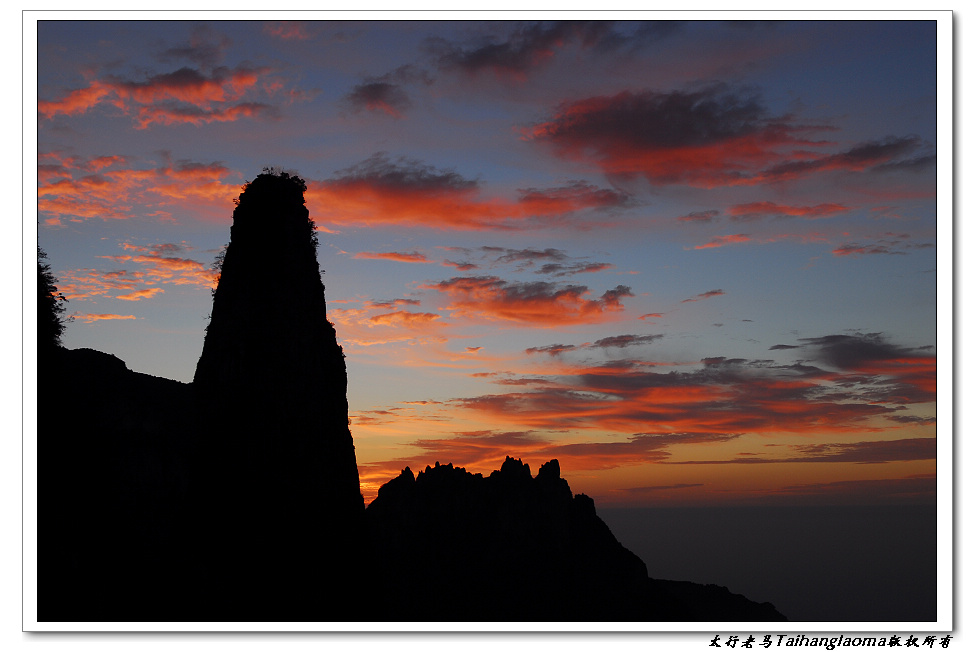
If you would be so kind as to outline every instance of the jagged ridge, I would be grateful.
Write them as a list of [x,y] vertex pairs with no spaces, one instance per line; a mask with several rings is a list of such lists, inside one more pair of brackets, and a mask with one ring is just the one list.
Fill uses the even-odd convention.
[[[721,587],[648,579],[645,563],[619,543],[596,512],[593,500],[584,494],[574,495],[561,474],[557,459],[542,465],[534,479],[527,464],[507,456],[500,469],[486,478],[450,464],[429,466],[414,477],[410,467],[382,487],[366,513],[371,538],[387,579],[380,608],[393,620],[585,621],[730,620],[785,620],[771,605],[752,602]],[[409,600],[397,587],[410,586]]]

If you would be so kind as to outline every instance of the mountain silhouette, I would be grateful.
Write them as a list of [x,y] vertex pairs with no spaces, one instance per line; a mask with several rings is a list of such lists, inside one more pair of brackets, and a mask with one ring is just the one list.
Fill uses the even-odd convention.
[[[265,169],[240,194],[214,297],[211,318],[193,382],[188,384],[130,371],[117,357],[88,349],[68,350],[48,336],[38,367],[38,619],[44,621],[600,621],[785,620],[770,604],[757,604],[722,587],[650,579],[643,562],[618,542],[586,495],[573,495],[556,459],[544,464],[533,478],[528,465],[510,457],[487,477],[440,462],[415,474],[408,468],[384,485],[368,509],[364,509],[348,415],[346,364],[333,327],[328,321],[314,227],[304,203],[305,182],[298,177]],[[39,292],[39,313],[57,309],[52,276],[46,291]],[[50,319],[38,325],[58,334]]]
[[[638,621],[785,620],[770,603],[757,604],[720,587],[649,579],[644,562],[621,545],[597,514],[593,500],[584,494],[573,495],[556,459],[542,465],[533,478],[528,465],[510,457],[486,478],[449,464],[428,467],[414,476],[408,466],[399,476],[383,485],[365,513],[380,566],[380,608],[394,620],[423,621]],[[395,589],[410,586],[410,600]]]

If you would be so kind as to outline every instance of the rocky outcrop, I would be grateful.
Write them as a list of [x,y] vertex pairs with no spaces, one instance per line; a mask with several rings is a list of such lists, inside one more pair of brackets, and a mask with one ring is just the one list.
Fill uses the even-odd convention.
[[485,477],[448,464],[428,467],[415,476],[409,468],[383,486],[366,513],[384,588],[376,608],[389,620],[434,621],[605,621],[785,620],[771,605],[756,604],[721,587],[648,579],[645,563],[619,543],[596,513],[593,500],[583,494],[573,495],[555,460],[547,462],[533,478],[528,465],[508,457],[498,470]]

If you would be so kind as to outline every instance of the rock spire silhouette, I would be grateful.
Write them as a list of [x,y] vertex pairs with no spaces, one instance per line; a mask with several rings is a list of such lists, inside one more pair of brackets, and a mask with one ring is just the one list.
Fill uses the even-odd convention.
[[[317,237],[304,200],[305,182],[297,176],[266,171],[244,186],[234,211],[230,242],[225,251],[203,348],[193,383],[202,424],[199,481],[204,499],[201,526],[209,529],[220,543],[213,551],[213,566],[234,574],[235,561],[278,555],[281,564],[301,564],[300,558],[343,567],[359,545],[363,504],[348,417],[347,378],[344,356],[326,312],[324,289],[317,260]],[[270,583],[281,568],[274,565],[265,579]]]

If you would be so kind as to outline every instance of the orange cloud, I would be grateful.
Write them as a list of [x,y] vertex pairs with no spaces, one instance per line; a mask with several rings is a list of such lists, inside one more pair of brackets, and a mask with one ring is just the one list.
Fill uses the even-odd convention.
[[423,254],[416,252],[409,253],[391,252],[382,252],[378,253],[368,252],[359,252],[352,257],[355,259],[366,259],[391,260],[399,262],[414,263],[428,263],[432,262]]
[[122,320],[137,319],[134,315],[102,314],[88,313],[73,313],[71,317],[84,323],[91,323],[102,320]]
[[151,75],[142,80],[132,81],[109,75],[90,81],[88,87],[72,90],[59,100],[38,100],[38,112],[42,118],[50,119],[59,114],[72,115],[86,112],[101,104],[108,104],[135,118],[136,128],[143,129],[153,124],[203,124],[214,122],[234,121],[245,117],[274,116],[276,111],[272,105],[251,99],[245,100],[246,94],[255,97],[280,91],[282,84],[265,80],[270,71],[266,68],[253,68],[243,64],[232,69],[224,66],[214,68],[208,73],[187,66],[171,72]]
[[269,104],[250,102],[223,108],[149,106],[139,107],[137,113],[137,127],[143,129],[155,123],[166,125],[180,124],[185,123],[199,126],[213,122],[232,122],[244,118],[252,118],[265,116],[273,117],[277,114]]
[[602,189],[581,181],[573,181],[564,187],[545,189],[530,188],[521,190],[519,204],[527,211],[533,214],[559,214],[579,210],[583,208],[611,208],[623,206],[628,203],[629,198],[626,194],[616,190]]
[[197,261],[172,255],[191,249],[186,245],[173,243],[150,245],[136,245],[129,243],[121,243],[122,248],[127,251],[135,251],[139,255],[98,256],[121,263],[130,262],[141,264],[144,268],[139,277],[149,277],[155,282],[170,283],[178,285],[197,285],[213,287],[217,279],[217,271]]
[[370,317],[369,321],[378,325],[402,325],[410,328],[425,325],[442,317],[435,313],[416,313],[405,311],[397,311],[397,312],[381,314]]
[[587,299],[590,292],[586,286],[576,285],[559,285],[547,282],[518,283],[505,281],[495,276],[457,277],[434,285],[420,286],[426,289],[434,289],[450,297],[451,302],[446,309],[467,317],[493,319],[540,325],[559,325],[573,323],[590,323],[604,320],[608,313],[623,311],[622,298],[633,296],[629,287],[620,285],[605,292],[599,299]]
[[480,268],[477,264],[467,262],[457,262],[449,260],[444,260],[442,264],[444,266],[451,266],[455,268],[459,271],[469,271]]
[[154,75],[141,82],[114,80],[108,84],[121,101],[129,100],[141,105],[150,105],[163,100],[174,100],[205,108],[214,103],[222,103],[240,98],[246,90],[255,85],[261,71],[242,67],[235,70],[217,69],[212,76],[208,77],[196,69],[184,67],[174,72]]
[[138,301],[147,298],[151,298],[156,294],[164,292],[163,288],[155,287],[139,290],[123,295],[118,295],[114,298],[129,301]]
[[59,288],[69,300],[78,299],[82,300],[100,297],[111,297],[129,301],[135,301],[152,297],[165,291],[160,287],[142,287],[147,284],[195,285],[212,288],[216,280],[216,271],[194,260],[172,255],[192,250],[190,246],[183,243],[174,243],[147,245],[136,245],[129,243],[121,243],[122,249],[136,253],[111,256],[97,256],[122,265],[135,263],[141,267],[137,270],[121,269],[102,271],[92,269],[70,270],[58,274],[61,280]]
[[68,300],[93,298],[99,296],[108,296],[109,292],[120,291],[134,291],[143,281],[145,275],[141,272],[131,272],[124,270],[118,270],[110,272],[102,272],[91,269],[79,269],[59,273],[60,280],[58,287]]
[[53,101],[38,100],[38,112],[45,118],[50,118],[60,114],[71,115],[85,112],[97,105],[107,96],[112,93],[112,88],[95,80],[89,87],[71,91],[59,100]]
[[[441,350],[447,339],[443,333],[448,324],[442,320],[442,315],[432,312],[415,312],[401,308],[419,306],[421,302],[416,299],[396,299],[385,301],[370,301],[350,300],[341,302],[333,301],[328,313],[329,320],[335,323],[342,336],[342,344],[354,350],[359,350],[361,355],[371,355],[366,349],[377,347],[375,355],[383,356],[384,362],[388,363],[391,358],[398,358],[401,364],[407,364],[418,348],[424,351],[424,363],[428,365],[441,364],[434,361],[433,357],[441,358],[445,352]],[[360,307],[337,308],[333,305],[340,304],[360,304]],[[430,346],[438,348],[436,355],[431,353]],[[383,345],[397,345],[391,349]]]
[[489,228],[505,219],[504,212],[498,204],[478,200],[476,190],[462,188],[431,191],[387,188],[383,189],[367,182],[350,181],[345,183],[311,182],[305,196],[309,209],[317,220],[339,225],[393,225],[472,229]]
[[[127,219],[138,211],[150,214],[159,214],[161,206],[192,206],[194,215],[208,215],[201,208],[209,206],[225,220],[232,199],[240,192],[239,183],[225,181],[229,176],[237,176],[220,163],[203,164],[183,161],[150,169],[136,169],[119,167],[128,161],[121,157],[101,157],[88,161],[75,160],[40,178],[41,184],[38,188],[38,211],[47,216],[44,221],[54,223],[65,219],[73,221],[92,218],[111,219]],[[92,170],[98,171],[90,174],[84,173]]]
[[484,197],[477,183],[449,170],[439,170],[410,159],[391,160],[381,152],[340,173],[336,178],[319,182],[309,182],[305,200],[316,221],[342,225],[390,225],[465,230],[529,228],[556,220],[563,220],[580,211],[602,209],[625,205],[629,197],[616,191],[600,189],[576,182],[564,188],[523,190],[518,200]]

